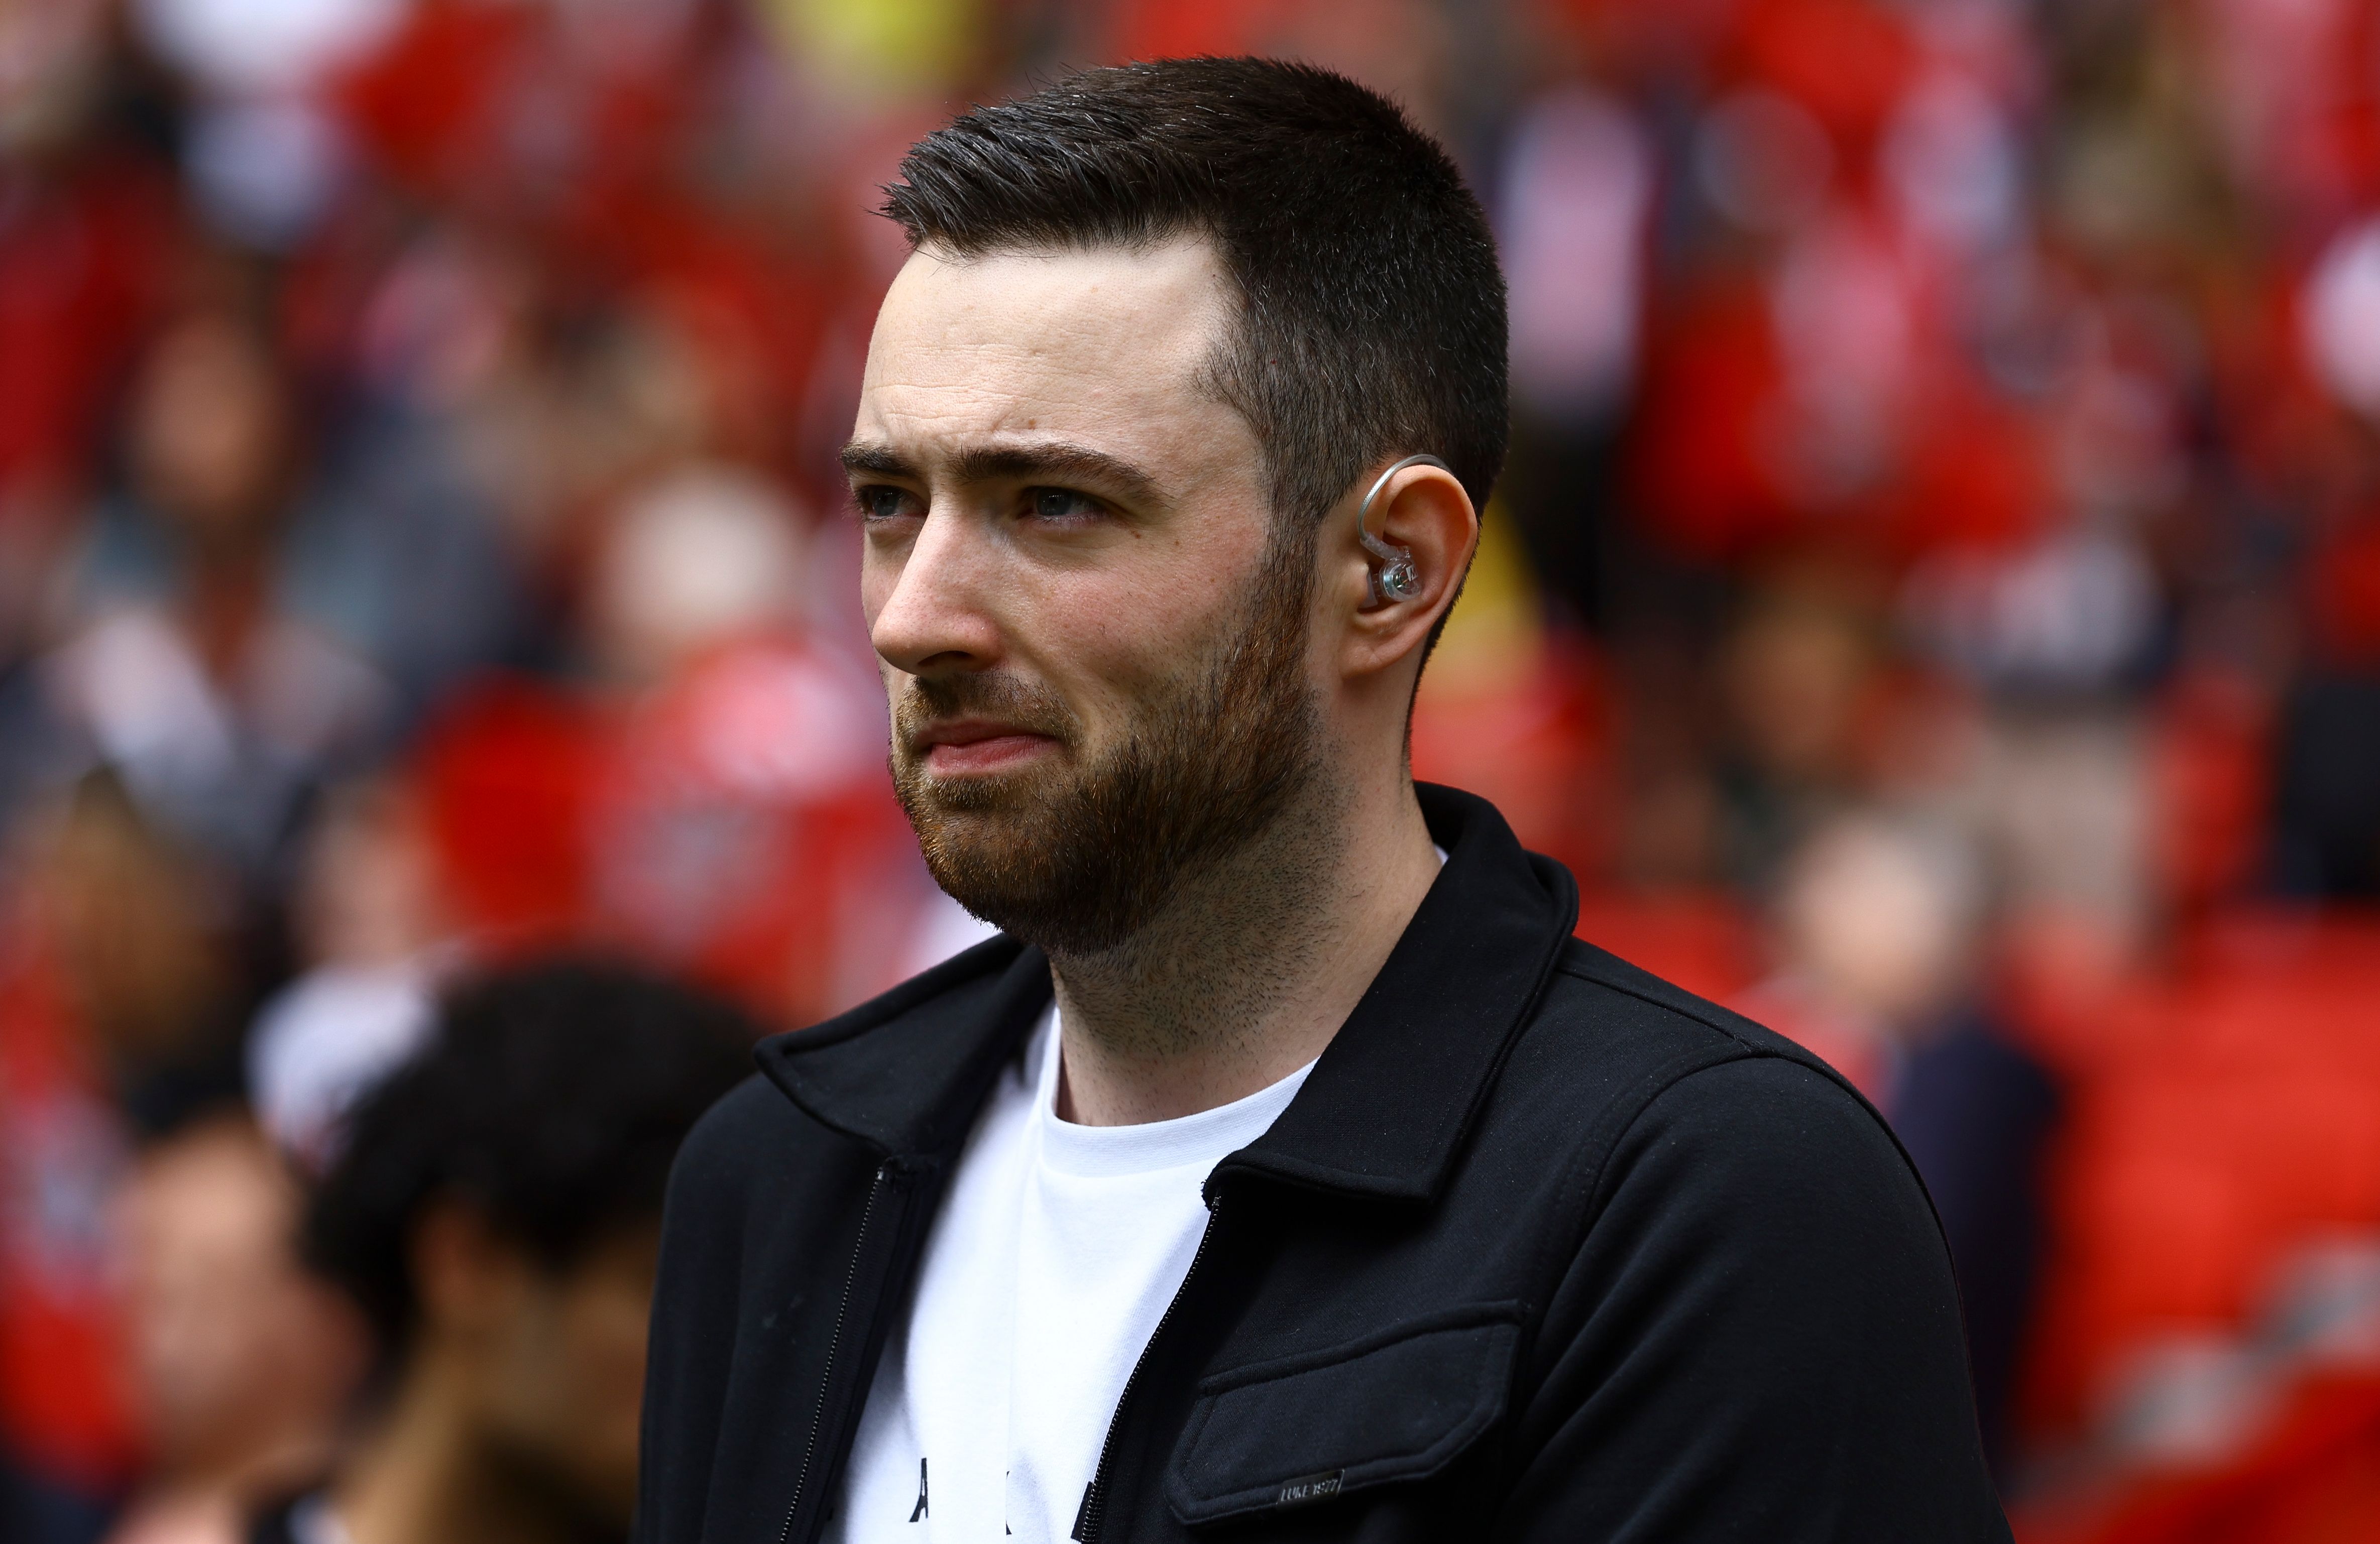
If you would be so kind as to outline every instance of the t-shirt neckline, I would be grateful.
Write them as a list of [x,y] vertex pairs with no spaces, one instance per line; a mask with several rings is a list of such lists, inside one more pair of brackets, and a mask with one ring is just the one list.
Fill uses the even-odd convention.
[[1051,1169],[1083,1177],[1118,1177],[1196,1164],[1209,1165],[1261,1136],[1289,1105],[1316,1064],[1311,1061],[1269,1086],[1234,1101],[1175,1119],[1123,1125],[1084,1125],[1059,1118],[1055,1107],[1060,1043],[1058,1011],[1054,1003],[1035,1036],[1035,1116],[1042,1161]]
[[[1310,1061],[1276,1082],[1237,1100],[1175,1119],[1115,1126],[1083,1125],[1061,1119],[1054,1110],[1061,1044],[1058,1005],[1053,1002],[1036,1034],[1028,1065],[1034,1067],[1035,1119],[1041,1161],[1053,1170],[1083,1177],[1117,1177],[1197,1164],[1208,1166],[1262,1136],[1289,1106],[1318,1059]],[[1434,854],[1441,869],[1450,857],[1443,846],[1432,842]]]

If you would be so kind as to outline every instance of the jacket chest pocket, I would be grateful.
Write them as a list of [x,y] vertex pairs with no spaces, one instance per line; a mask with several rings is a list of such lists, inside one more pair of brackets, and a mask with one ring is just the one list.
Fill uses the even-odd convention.
[[1342,1345],[1226,1371],[1205,1379],[1168,1471],[1166,1495],[1175,1517],[1189,1526],[1303,1507],[1393,1483],[1426,1479],[1448,1467],[1505,1414],[1520,1336],[1518,1304],[1491,1304],[1439,1314]]

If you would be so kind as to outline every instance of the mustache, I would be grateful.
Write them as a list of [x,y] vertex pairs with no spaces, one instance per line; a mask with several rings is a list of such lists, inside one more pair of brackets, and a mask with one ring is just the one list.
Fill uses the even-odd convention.
[[1045,687],[1006,672],[960,674],[937,677],[913,676],[893,704],[892,717],[897,747],[908,755],[920,754],[920,738],[935,723],[967,717],[987,718],[1072,746],[1077,738],[1079,723],[1061,699]]

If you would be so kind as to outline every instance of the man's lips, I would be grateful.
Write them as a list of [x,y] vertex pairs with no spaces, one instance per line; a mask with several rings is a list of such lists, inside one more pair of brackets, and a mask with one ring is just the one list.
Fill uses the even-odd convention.
[[962,720],[934,724],[915,737],[929,770],[940,775],[960,775],[1002,771],[1056,747],[1055,737],[1013,725],[980,720]]

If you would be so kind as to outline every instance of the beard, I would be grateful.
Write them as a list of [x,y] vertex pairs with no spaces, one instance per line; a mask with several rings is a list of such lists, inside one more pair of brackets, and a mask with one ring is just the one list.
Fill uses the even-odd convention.
[[[1318,777],[1321,715],[1305,669],[1311,565],[1311,541],[1274,541],[1253,596],[1194,662],[1152,691],[1117,745],[1092,755],[1083,751],[1080,721],[1046,687],[999,673],[913,679],[894,709],[892,775],[929,869],[940,886],[974,915],[1054,954],[1091,954],[1112,950],[1141,934],[1183,888],[1265,834]],[[978,713],[1056,740],[1059,753],[1017,774],[941,780],[928,771],[917,736],[930,721]]]

